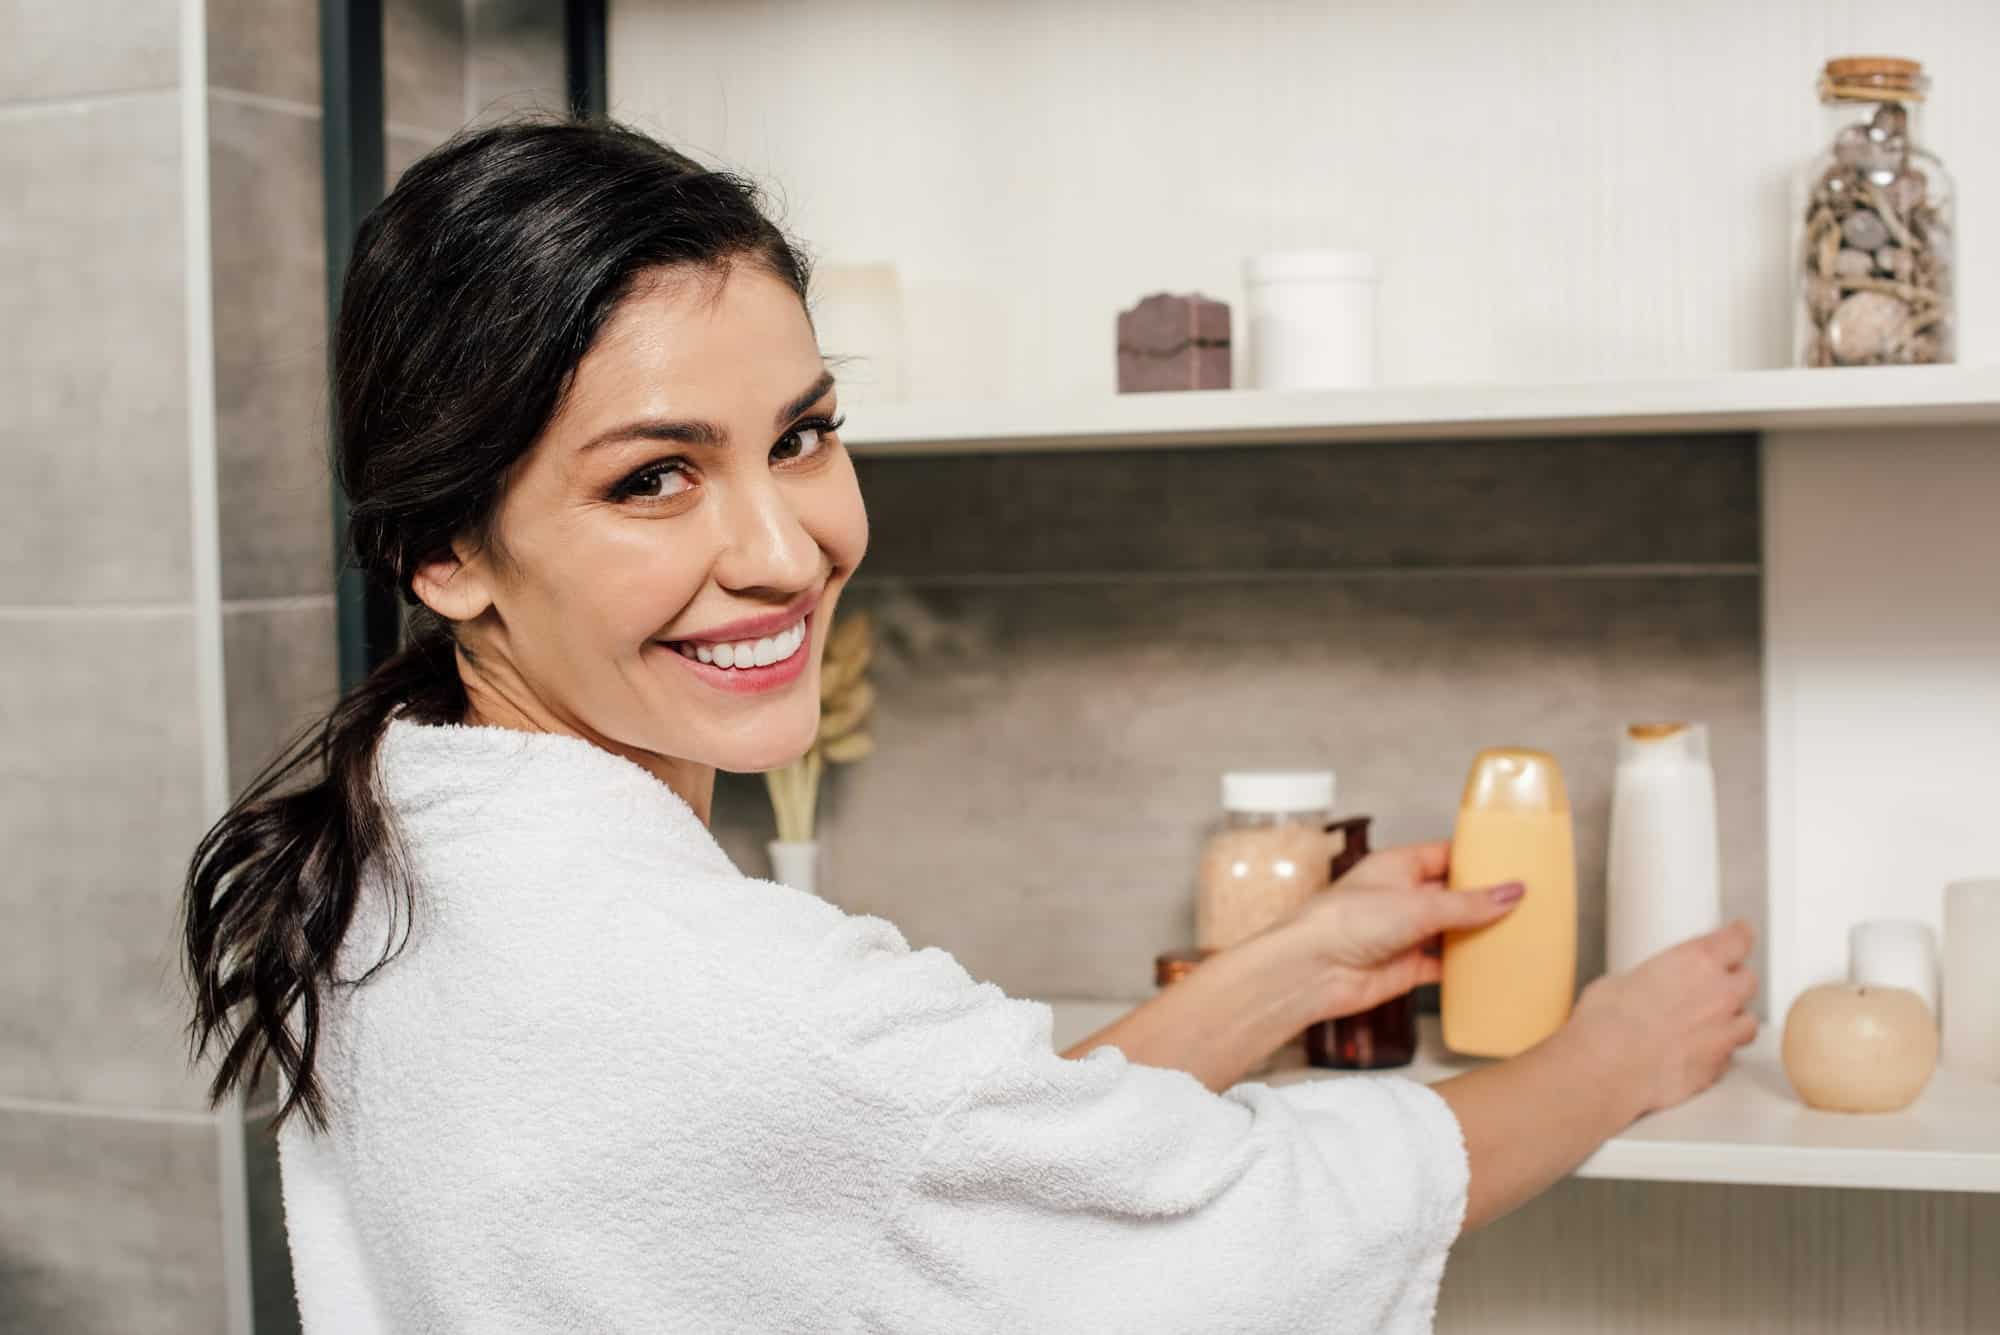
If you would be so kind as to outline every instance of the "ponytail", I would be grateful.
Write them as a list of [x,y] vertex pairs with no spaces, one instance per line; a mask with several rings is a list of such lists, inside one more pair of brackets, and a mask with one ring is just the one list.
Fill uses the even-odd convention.
[[[237,1085],[254,1086],[268,1061],[276,1064],[288,1091],[272,1122],[281,1123],[297,1108],[317,1130],[326,1127],[324,1096],[312,1070],[319,1035],[320,985],[331,983],[336,954],[356,909],[362,868],[379,853],[387,886],[408,916],[414,893],[404,851],[374,778],[374,753],[388,716],[400,710],[423,722],[458,722],[466,703],[449,632],[427,618],[412,642],[343,698],[325,719],[300,733],[246,790],[197,846],[186,883],[184,906],[185,960],[195,1003],[189,1045],[197,1061],[214,1048],[222,1054],[208,1094],[218,1104]],[[368,973],[395,957],[391,947]]]

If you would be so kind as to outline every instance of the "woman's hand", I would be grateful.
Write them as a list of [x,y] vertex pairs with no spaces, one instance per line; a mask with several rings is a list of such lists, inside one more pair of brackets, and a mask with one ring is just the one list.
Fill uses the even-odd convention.
[[1481,927],[1502,918],[1521,900],[1524,889],[1518,881],[1483,891],[1456,892],[1445,889],[1449,843],[1439,842],[1379,850],[1363,859],[1332,887],[1313,896],[1293,916],[1268,930],[1313,961],[1311,1009],[1317,1019],[1332,1019],[1361,1012],[1441,976],[1440,960],[1423,947],[1445,931]]
[[1746,964],[1754,937],[1741,921],[1664,951],[1626,974],[1601,978],[1586,986],[1569,1020],[1558,1032],[1517,1058],[1488,1065],[1432,1086],[1452,1108],[1462,1128],[1470,1163],[1470,1188],[1464,1228],[1474,1228],[1517,1207],[1568,1173],[1638,1116],[1682,1101],[1712,1084],[1727,1067],[1734,1051],[1756,1035],[1756,1022],[1744,1009],[1754,994],[1757,980]]
[[1748,961],[1754,938],[1748,923],[1738,920],[1715,932],[1683,942],[1651,958],[1625,974],[1600,977],[1583,989],[1569,1023],[1577,1038],[1598,1048],[1608,1059],[1621,1057],[1636,1116],[1675,1105],[1711,1086],[1726,1071],[1734,1051],[1755,1039],[1759,1025],[1747,1010],[1759,982]]

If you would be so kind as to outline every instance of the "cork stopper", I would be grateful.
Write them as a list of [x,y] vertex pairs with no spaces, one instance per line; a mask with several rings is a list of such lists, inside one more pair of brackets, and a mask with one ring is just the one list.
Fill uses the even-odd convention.
[[1650,741],[1662,740],[1686,731],[1688,724],[1681,722],[1630,723],[1627,728],[1628,735],[1635,740]]
[[1854,56],[1831,59],[1826,62],[1819,79],[1819,93],[1822,102],[1922,102],[1930,84],[1919,62],[1901,58],[1878,56]]

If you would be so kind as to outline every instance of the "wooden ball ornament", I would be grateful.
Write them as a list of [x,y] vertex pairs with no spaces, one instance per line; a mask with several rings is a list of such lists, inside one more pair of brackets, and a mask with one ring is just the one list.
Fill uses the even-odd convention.
[[1867,984],[1837,983],[1812,987],[1799,996],[1786,1016],[1781,1055],[1787,1076],[1802,1100],[1812,1108],[1845,1113],[1882,1113],[1902,1110],[1917,1098],[1935,1071],[1939,1045],[1937,1026],[1921,996],[1908,989]]

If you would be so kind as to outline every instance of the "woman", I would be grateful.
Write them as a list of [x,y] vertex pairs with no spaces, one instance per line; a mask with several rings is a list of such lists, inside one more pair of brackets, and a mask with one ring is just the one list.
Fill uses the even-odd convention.
[[814,738],[824,632],[868,542],[866,518],[805,304],[807,267],[743,184],[619,127],[521,123],[462,136],[411,168],[357,237],[335,346],[339,457],[356,559],[417,607],[415,636],[239,801],[196,850],[185,915],[197,1054],[219,1047],[216,1099],[274,1065],[281,1085],[282,1188],[307,1331],[1416,1331],[1427,1330],[1448,1245],[1551,1184],[1635,1116],[1704,1088],[1752,1033],[1748,930],[1738,925],[1585,989],[1568,1027],[1525,1056],[1429,1088],[1391,1077],[1272,1087],[1238,1079],[1305,1023],[1361,1010],[1436,974],[1420,945],[1441,930],[1494,921],[1521,893],[1446,894],[1443,844],[1378,853],[1350,881],[1064,1055],[1051,1051],[1049,1009],[974,981],[941,950],[911,951],[895,927],[736,871],[706,829],[715,770],[760,771],[795,759]]

